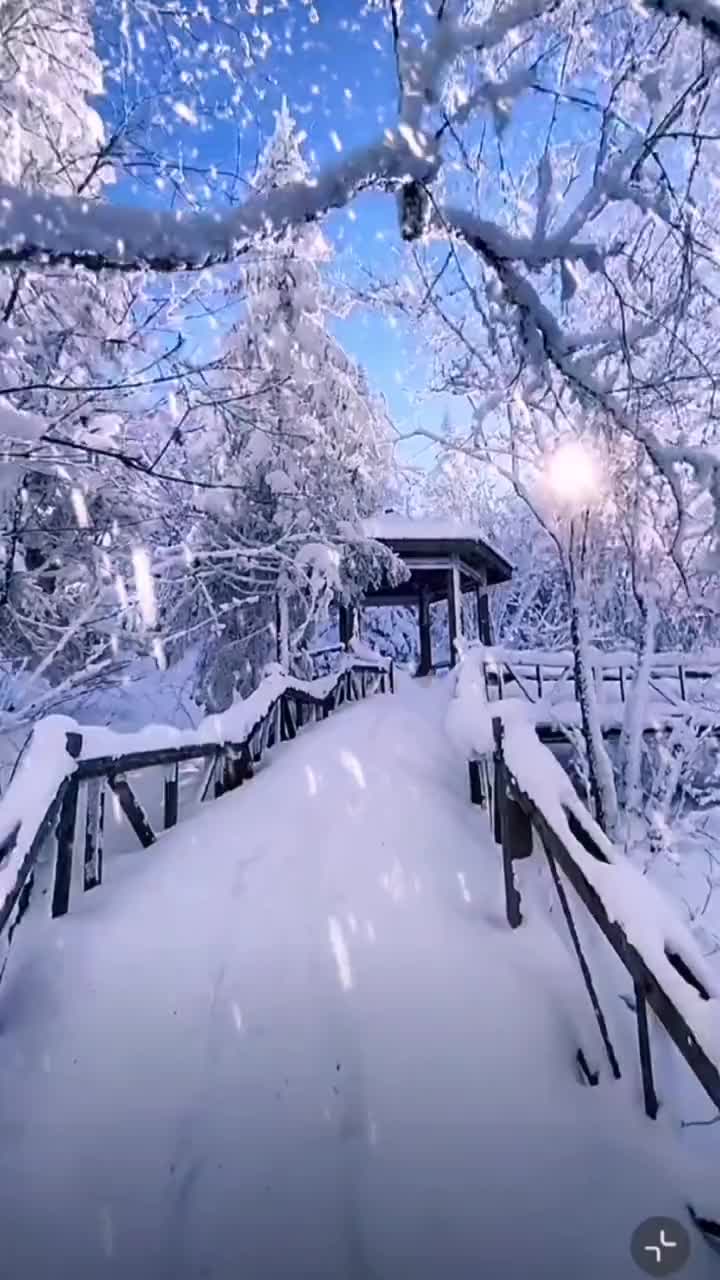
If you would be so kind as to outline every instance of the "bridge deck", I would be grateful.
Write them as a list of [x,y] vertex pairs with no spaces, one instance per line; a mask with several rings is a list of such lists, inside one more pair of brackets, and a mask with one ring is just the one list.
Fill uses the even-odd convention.
[[[358,1280],[362,1277],[475,1280],[477,1275],[635,1277],[627,1243],[636,1224],[654,1214],[684,1215],[690,1173],[668,1127],[642,1117],[636,1076],[590,1090],[574,1078],[577,1045],[597,1061],[594,1027],[578,975],[559,936],[539,920],[511,936],[503,922],[498,859],[479,814],[467,802],[464,761],[453,757],[442,731],[446,694],[407,683],[397,701],[379,699],[340,712],[284,748],[249,788],[222,798],[146,852],[124,858],[114,880],[59,922],[31,917],[18,935],[2,990],[3,1047],[0,1063],[0,1241],[13,1276],[110,1280],[208,1280]],[[609,1015],[620,1051],[634,1036],[633,1020],[611,984]],[[712,1256],[697,1236],[688,1277],[712,1276]]]

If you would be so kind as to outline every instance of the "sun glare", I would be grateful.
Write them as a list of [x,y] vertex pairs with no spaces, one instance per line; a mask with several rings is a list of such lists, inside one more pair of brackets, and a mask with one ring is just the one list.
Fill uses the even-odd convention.
[[559,504],[574,509],[586,507],[598,499],[601,488],[601,470],[598,460],[593,451],[579,441],[568,441],[557,448],[548,458],[545,465],[544,474],[546,486],[553,499]]

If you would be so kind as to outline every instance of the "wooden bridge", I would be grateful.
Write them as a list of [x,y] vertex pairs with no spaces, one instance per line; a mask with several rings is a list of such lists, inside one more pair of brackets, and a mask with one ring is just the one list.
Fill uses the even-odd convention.
[[[586,911],[632,982],[640,1081],[647,1116],[656,1117],[662,1101],[653,1070],[651,1017],[662,1027],[707,1098],[720,1109],[720,1051],[717,990],[681,921],[660,912],[646,880],[635,880],[592,819],[531,724],[505,723],[502,702],[517,694],[527,706],[564,706],[558,695],[572,683],[572,666],[563,655],[537,655],[485,650],[481,660],[495,733],[487,735],[488,706],[482,696],[467,707],[479,744],[468,756],[472,800],[486,811],[494,841],[469,821],[460,787],[461,830],[468,833],[473,863],[493,869],[494,858],[502,865],[508,926],[517,932],[530,905],[522,903],[518,862],[530,857],[546,861],[575,959],[578,964],[611,1079],[632,1074],[636,1065],[614,1038],[576,915]],[[337,673],[307,683],[273,672],[244,704],[193,731],[153,730],[122,736],[56,719],[39,727],[13,783],[0,802],[0,929],[7,945],[32,901],[42,904],[35,881],[48,876],[50,914],[62,917],[71,907],[71,888],[82,894],[103,883],[104,801],[109,793],[141,847],[153,846],[158,829],[174,827],[182,817],[179,770],[190,762],[200,765],[199,800],[231,790],[251,779],[258,763],[281,742],[301,737],[304,724],[326,719],[345,704],[363,701],[376,692],[394,692],[394,673],[390,662],[348,654]],[[654,665],[652,679],[673,715],[684,714],[696,689],[706,691],[716,666],[697,660],[678,662],[664,656]],[[409,813],[418,803],[411,735],[424,724],[422,716],[399,751],[390,740],[380,771],[384,788],[394,788],[393,762],[401,759],[407,772]],[[599,680],[618,692],[620,706],[627,695],[632,664],[608,654],[597,666]],[[570,1050],[584,1084],[599,1084],[601,1067],[591,1046],[578,1039]],[[350,730],[337,739],[340,766],[362,796],[366,790],[363,764],[347,746]],[[331,916],[329,926],[343,991],[353,986],[336,918]],[[141,805],[139,779],[154,777],[161,802],[159,821]],[[389,871],[380,878],[372,871],[373,893],[384,893],[392,911],[402,889]],[[720,1239],[716,1218],[690,1210],[707,1239]],[[437,751],[451,775],[464,768],[463,757],[453,760],[440,736]],[[497,980],[493,967],[480,965],[471,975],[475,997],[485,972],[488,986]],[[396,851],[407,857],[412,847],[403,818],[396,832]],[[476,942],[495,945],[497,931],[475,921]],[[440,831],[448,821],[443,790],[433,802]],[[437,1013],[445,1013],[452,983],[437,987]],[[439,683],[432,692],[414,684],[419,701],[443,693]],[[414,974],[418,964],[415,950],[411,962],[387,967]],[[518,1017],[511,1001],[501,1002],[502,1020]],[[365,746],[371,757],[379,750],[375,736],[365,733]],[[459,703],[464,695],[462,663],[454,689]],[[422,934],[431,972],[438,959]],[[362,843],[368,814],[353,824]],[[426,764],[428,740],[420,745],[418,762]],[[675,680],[685,699],[664,688]],[[355,851],[363,865],[368,851],[360,844]],[[322,801],[311,800],[323,824]],[[308,769],[311,790],[314,798],[318,782]],[[477,690],[477,667],[467,664]],[[417,903],[426,898],[414,880]],[[368,707],[355,713],[361,726]],[[281,785],[277,798],[281,807],[286,797]],[[456,801],[449,784],[450,814]],[[421,1023],[433,1025],[422,1008]],[[380,987],[386,1007],[385,977]]]

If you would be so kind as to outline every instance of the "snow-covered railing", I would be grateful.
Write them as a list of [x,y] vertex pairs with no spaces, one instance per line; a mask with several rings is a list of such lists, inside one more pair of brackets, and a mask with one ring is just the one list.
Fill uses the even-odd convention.
[[[478,666],[470,663],[460,667],[448,718],[448,731],[469,762],[471,800],[485,808],[502,855],[507,919],[513,929],[522,924],[522,903],[514,872],[515,861],[544,853],[588,992],[613,1076],[620,1078],[619,1065],[575,925],[563,879],[567,880],[625,967],[633,982],[644,1101],[647,1114],[655,1118],[659,1106],[654,1083],[647,1011],[650,1007],[715,1105],[720,1109],[720,994],[693,939],[662,894],[617,851],[587,811],[558,760],[540,740],[521,700],[488,703]],[[579,1053],[579,1064],[593,1084],[596,1080]]]
[[36,868],[48,841],[53,841],[51,915],[64,915],[69,907],[77,834],[78,804],[81,785],[85,785],[82,885],[86,892],[102,883],[106,786],[143,848],[156,841],[154,828],[128,780],[128,774],[156,766],[165,768],[162,817],[164,830],[178,822],[180,764],[191,760],[204,763],[198,799],[205,800],[212,791],[216,797],[248,780],[265,752],[279,742],[293,739],[306,721],[324,718],[344,703],[366,697],[372,692],[394,690],[393,662],[363,654],[347,654],[338,673],[307,682],[286,676],[279,668],[270,669],[257,689],[246,699],[235,703],[227,712],[204,719],[196,729],[181,730],[166,726],[149,726],[135,733],[119,733],[103,728],[83,726],[64,716],[48,717],[36,725],[33,736],[12,781],[0,802],[0,934],[7,929],[7,941],[28,906]]
[[[516,692],[532,703],[543,703],[548,706],[577,697],[573,654],[569,651],[516,650],[497,647],[485,647],[481,659],[487,697],[501,699]],[[694,654],[673,651],[657,652],[652,659],[648,685],[660,704],[666,704],[668,714],[684,710],[692,695],[704,693],[709,681],[720,675],[720,650],[709,650]],[[637,670],[638,656],[632,651],[602,651],[592,647],[589,652],[599,700],[624,703]]]

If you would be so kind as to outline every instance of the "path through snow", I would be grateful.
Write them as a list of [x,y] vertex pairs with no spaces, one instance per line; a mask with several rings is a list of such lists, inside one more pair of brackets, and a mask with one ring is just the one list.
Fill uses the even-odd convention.
[[[20,932],[0,996],[0,1223],[5,1275],[36,1280],[115,1280],[477,1280],[477,1276],[637,1277],[628,1240],[639,1220],[661,1213],[684,1217],[685,1172],[668,1128],[644,1119],[631,1081],[583,1089],[575,1079],[573,1059],[579,1043],[596,1044],[576,975],[554,935],[542,922],[511,935],[502,919],[498,857],[467,797],[465,771],[442,734],[443,690],[407,685],[400,698],[378,697],[338,714],[277,752],[252,784],[212,805],[147,852],[126,859],[114,885],[89,895],[64,922],[32,921]],[[688,1277],[717,1275],[718,1260],[696,1234]]]

